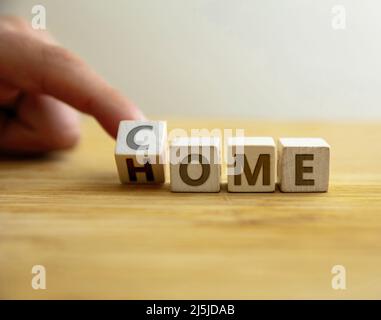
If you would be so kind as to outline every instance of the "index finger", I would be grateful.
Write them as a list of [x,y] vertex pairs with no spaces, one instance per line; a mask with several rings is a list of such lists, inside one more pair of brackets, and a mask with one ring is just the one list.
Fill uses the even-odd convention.
[[62,47],[42,41],[25,33],[12,31],[0,33],[0,78],[15,86],[28,92],[46,94],[53,96],[69,104],[79,110],[94,116],[110,135],[115,137],[117,133],[119,122],[126,119],[141,119],[145,117],[134,104],[109,85],[86,64],[79,58]]

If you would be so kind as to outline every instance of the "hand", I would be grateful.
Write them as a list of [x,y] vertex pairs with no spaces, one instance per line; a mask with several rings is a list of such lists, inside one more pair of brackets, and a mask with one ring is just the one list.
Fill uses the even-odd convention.
[[73,108],[94,116],[111,136],[116,137],[119,122],[123,120],[145,118],[139,109],[117,91],[111,87],[80,59],[65,49],[57,45],[47,32],[34,30],[24,21],[18,18],[0,17],[0,152],[7,152],[27,154],[32,153],[38,153],[69,148],[75,145],[80,135],[80,129],[78,115]]

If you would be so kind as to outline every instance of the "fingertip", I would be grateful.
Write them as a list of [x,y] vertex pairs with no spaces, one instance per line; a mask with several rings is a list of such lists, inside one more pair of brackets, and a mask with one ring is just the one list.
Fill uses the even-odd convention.
[[140,108],[136,107],[135,107],[133,119],[131,120],[147,120],[147,118],[143,112],[142,112]]
[[106,114],[100,114],[94,115],[100,124],[109,135],[115,139],[117,136],[118,131],[120,122],[126,120],[146,120],[145,116],[140,110],[129,107],[130,108],[114,111],[111,115],[108,111]]

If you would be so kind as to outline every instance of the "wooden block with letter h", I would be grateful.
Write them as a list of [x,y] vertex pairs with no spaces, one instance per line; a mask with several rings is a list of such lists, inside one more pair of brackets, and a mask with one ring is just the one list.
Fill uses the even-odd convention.
[[278,167],[280,190],[283,192],[324,192],[328,191],[329,181],[330,151],[330,147],[324,139],[318,138],[280,138],[278,146],[279,162]]
[[221,161],[220,152],[220,142],[219,138],[213,137],[182,137],[174,140],[170,146],[170,168],[171,190],[174,192],[220,192]]
[[144,184],[165,183],[165,177],[166,151],[167,127],[165,121],[121,121],[119,127],[116,144],[115,155],[116,163],[121,183],[132,184]]
[[236,137],[228,139],[228,192],[275,192],[276,176],[276,147],[274,139],[269,137]]

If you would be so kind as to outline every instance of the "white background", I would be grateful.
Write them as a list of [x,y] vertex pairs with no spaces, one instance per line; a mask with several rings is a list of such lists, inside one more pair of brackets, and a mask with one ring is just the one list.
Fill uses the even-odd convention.
[[[371,0],[204,0],[52,0],[48,1],[12,0],[1,0],[1,12],[21,15],[31,20],[31,7],[36,4],[44,4],[47,10],[47,27],[63,45],[71,49],[88,61],[102,75],[138,104],[149,115],[244,117],[279,119],[370,119],[381,118],[381,0]],[[342,5],[346,8],[347,30],[334,30],[331,25],[333,16],[331,10],[334,5]]]

